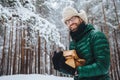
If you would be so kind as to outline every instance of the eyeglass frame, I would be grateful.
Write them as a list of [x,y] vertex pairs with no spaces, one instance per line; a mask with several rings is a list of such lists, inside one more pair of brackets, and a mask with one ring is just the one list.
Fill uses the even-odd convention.
[[71,22],[69,21],[73,22],[76,18],[79,18],[79,16],[72,16],[71,18],[65,21],[66,26],[67,25]]

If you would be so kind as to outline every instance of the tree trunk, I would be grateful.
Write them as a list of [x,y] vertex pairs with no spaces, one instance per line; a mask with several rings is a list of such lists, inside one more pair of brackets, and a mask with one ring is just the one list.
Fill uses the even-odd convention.
[[9,41],[9,46],[8,51],[7,64],[7,75],[9,75],[10,69],[10,54],[11,50],[10,52],[11,48],[11,42],[12,38],[11,35],[12,37],[12,32],[10,30]]
[[104,17],[105,27],[104,26],[105,33],[108,39],[108,34],[109,32],[108,27],[106,23],[106,17],[104,7],[103,3],[102,6],[102,8]]
[[38,33],[38,74],[40,74],[40,66],[41,68],[40,61],[40,44],[41,46],[40,40],[39,31]]
[[21,38],[22,32],[20,29],[19,34],[19,47],[18,60],[18,74],[20,74],[21,64],[21,44],[22,36]]
[[115,9],[116,18],[116,22],[117,20],[119,31],[120,29],[119,18],[117,11],[117,9],[116,5],[115,0],[113,0],[113,4]]
[[4,75],[5,73],[4,69],[5,67],[5,50],[6,38],[6,27],[5,25],[4,34],[4,40],[2,52],[2,57],[0,69],[1,71],[0,70],[0,75]]
[[17,39],[18,41],[17,36],[17,28],[16,31],[16,35],[15,46],[14,55],[13,59],[14,57],[13,64],[13,74],[16,74],[16,70],[17,58]]
[[45,49],[44,47],[45,51],[45,74],[48,73],[47,66],[48,68],[47,64],[48,66],[47,59],[47,46],[46,48],[47,44],[46,46],[47,43],[45,39]]
[[23,75],[24,73],[24,52],[25,42],[25,38],[24,40],[25,36],[25,30],[23,30],[22,36],[23,34],[21,42],[21,71],[20,71]]

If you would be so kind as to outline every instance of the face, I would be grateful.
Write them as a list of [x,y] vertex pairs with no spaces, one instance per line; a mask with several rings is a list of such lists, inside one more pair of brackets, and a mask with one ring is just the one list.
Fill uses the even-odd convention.
[[65,21],[65,23],[72,32],[76,31],[78,26],[82,23],[82,21],[78,16],[74,16],[72,17],[68,20]]

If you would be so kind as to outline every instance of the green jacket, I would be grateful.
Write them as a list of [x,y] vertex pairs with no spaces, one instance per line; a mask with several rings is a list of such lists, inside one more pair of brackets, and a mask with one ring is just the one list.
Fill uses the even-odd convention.
[[76,41],[72,41],[70,44],[70,50],[76,49],[75,50],[77,51],[78,56],[86,60],[86,64],[83,66],[81,66],[77,67],[78,76],[76,76],[75,75],[74,80],[110,80],[109,74],[108,70],[109,72],[110,60],[110,55],[109,44],[106,37],[102,32],[95,30],[91,24],[88,24],[86,29],[85,29],[83,33],[82,33],[77,37],[79,37],[79,41],[75,42]]

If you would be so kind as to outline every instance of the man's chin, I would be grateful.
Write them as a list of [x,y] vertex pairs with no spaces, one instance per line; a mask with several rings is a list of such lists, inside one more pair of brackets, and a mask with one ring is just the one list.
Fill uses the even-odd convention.
[[73,32],[77,31],[77,29],[72,29],[74,30],[70,30]]

